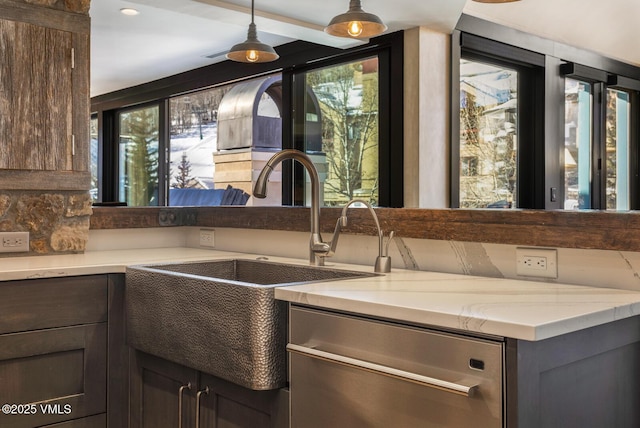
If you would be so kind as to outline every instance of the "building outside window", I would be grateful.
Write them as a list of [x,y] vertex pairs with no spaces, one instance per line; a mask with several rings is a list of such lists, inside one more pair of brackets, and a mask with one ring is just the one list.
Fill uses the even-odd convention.
[[462,59],[460,65],[460,208],[504,207],[516,206],[517,202],[516,184],[518,144],[518,72],[511,69],[477,61]]
[[605,134],[606,148],[606,210],[630,210],[630,191],[629,174],[630,132],[631,97],[628,92],[609,88],[607,93]]

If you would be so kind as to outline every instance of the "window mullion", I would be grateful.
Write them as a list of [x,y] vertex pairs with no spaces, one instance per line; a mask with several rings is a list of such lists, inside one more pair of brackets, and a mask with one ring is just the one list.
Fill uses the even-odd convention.
[[169,135],[170,135],[169,130],[170,123],[169,116],[169,100],[165,98],[159,102],[159,122],[158,127],[159,133],[158,137],[159,141],[158,158],[158,178],[159,176],[158,191],[159,205],[164,206],[169,205],[168,197],[169,189],[170,160],[168,154],[170,148]]
[[605,131],[606,114],[605,101],[606,94],[604,84],[602,82],[593,84],[593,99],[592,144],[592,181],[591,185],[592,195],[592,209],[602,209],[606,208],[606,154]]

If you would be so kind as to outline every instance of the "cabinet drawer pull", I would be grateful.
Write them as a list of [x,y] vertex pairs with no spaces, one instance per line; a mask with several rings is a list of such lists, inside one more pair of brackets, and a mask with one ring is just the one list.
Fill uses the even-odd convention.
[[205,388],[197,392],[196,399],[196,407],[195,424],[195,428],[199,428],[200,426],[200,406],[201,396],[204,394],[209,394],[210,389],[207,385]]
[[186,385],[182,385],[179,389],[179,393],[178,398],[179,400],[178,404],[179,408],[178,417],[178,428],[182,428],[182,419],[183,401],[183,397],[184,391],[188,389],[189,391],[191,388],[191,384],[189,381]]
[[297,353],[309,357],[339,364],[357,369],[375,373],[389,377],[411,382],[424,386],[452,393],[469,397],[473,396],[478,386],[477,384],[473,383],[466,385],[446,381],[386,366],[352,358],[304,346],[293,344],[288,344],[286,349],[290,352]]

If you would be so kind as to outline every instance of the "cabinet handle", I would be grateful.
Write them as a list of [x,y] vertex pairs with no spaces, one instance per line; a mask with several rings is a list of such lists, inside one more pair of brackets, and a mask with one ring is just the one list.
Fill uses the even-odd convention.
[[452,393],[469,397],[473,396],[478,385],[476,384],[465,385],[446,381],[417,374],[394,368],[323,351],[309,347],[293,344],[288,344],[286,349],[290,352],[317,359],[339,364],[357,369],[375,373],[389,377],[411,382],[424,386],[441,390]]
[[210,389],[207,385],[204,389],[197,392],[196,401],[196,414],[195,418],[196,420],[195,424],[195,428],[200,428],[200,404],[201,396],[204,394],[209,394]]
[[178,407],[179,405],[178,420],[178,428],[182,428],[182,421],[183,399],[183,395],[185,390],[191,390],[192,387],[190,382],[189,381],[186,385],[182,385],[179,389],[179,394],[178,398],[179,400]]

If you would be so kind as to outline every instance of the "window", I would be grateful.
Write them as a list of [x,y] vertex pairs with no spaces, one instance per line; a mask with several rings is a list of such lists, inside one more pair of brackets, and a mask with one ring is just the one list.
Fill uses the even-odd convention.
[[460,208],[481,208],[499,204],[516,206],[517,196],[515,189],[517,172],[518,110],[518,71],[511,69],[463,59],[460,65]]
[[462,177],[474,177],[474,178],[478,176],[478,158],[471,156],[466,156],[461,158],[461,165],[460,173]]
[[[628,92],[610,88],[606,88],[604,107],[594,100],[594,94],[603,91],[604,83],[600,82],[591,83],[567,77],[565,81],[565,146],[564,157],[565,195],[564,208],[568,210],[598,208],[613,210],[630,210],[630,101],[631,97]],[[604,119],[599,113],[599,108],[604,108]]]
[[206,204],[205,200],[191,200],[182,189],[192,189],[211,190],[215,188],[214,174],[215,170],[213,155],[217,149],[218,129],[218,109],[223,98],[231,89],[234,85],[227,85],[172,98],[169,102],[170,119],[169,168],[169,189],[168,205],[191,205],[197,202]]
[[593,117],[593,107],[592,84],[568,78],[565,81],[565,130],[564,169],[565,173],[564,188],[565,199],[564,204],[564,209],[586,209],[591,208],[592,161],[591,161]]
[[577,210],[581,209],[626,210],[640,208],[640,84],[638,67],[623,63],[553,41],[535,37],[475,18],[463,15],[452,35],[452,63],[453,79],[459,79],[459,85],[452,87],[451,206],[471,208],[506,207]]
[[634,85],[635,81],[623,78],[613,77],[604,71],[572,63],[562,64],[561,70],[565,83],[565,144],[564,159],[565,195],[564,209],[589,209],[628,210],[634,207],[632,189],[635,185],[632,180],[633,174],[632,152],[637,149],[637,136],[635,147],[632,143],[634,134],[632,126],[634,119],[634,91],[626,87],[624,83]]
[[631,96],[629,92],[613,89],[607,89],[605,136],[606,146],[606,209],[615,210],[630,210],[630,162],[630,128]]
[[126,202],[128,206],[155,206],[160,205],[159,182],[159,106],[153,106],[126,111],[119,114],[119,173],[118,177],[120,201]]
[[[215,205],[221,203],[222,193],[228,186],[248,194],[252,191],[254,162],[263,162],[271,153],[262,154],[266,149],[281,148],[282,134],[281,99],[282,74],[275,74],[174,97],[169,100],[170,119],[169,170],[169,184],[168,205]],[[272,193],[268,196],[280,201],[281,197]]]
[[453,66],[459,85],[452,90],[451,207],[464,208],[541,208],[544,202],[539,190],[543,183],[544,173],[542,118],[544,111],[544,59],[542,55],[462,32],[454,32]]
[[379,176],[378,172],[379,138],[379,81],[378,56],[324,67],[301,73],[299,77],[304,83],[301,89],[304,98],[303,105],[305,106],[303,132],[300,138],[304,143],[304,150],[313,160],[321,174],[323,204],[327,206],[342,206],[350,200],[356,198],[362,199],[374,205],[379,205]]

